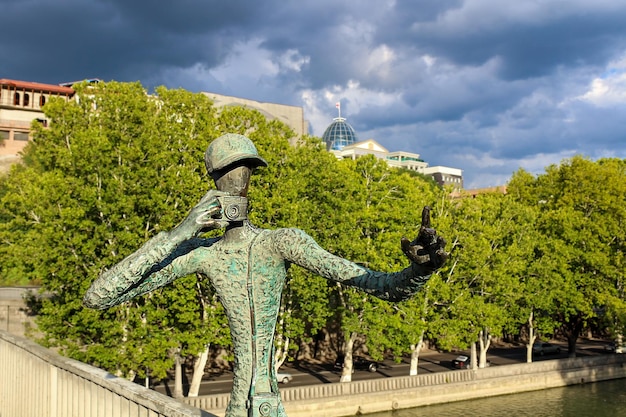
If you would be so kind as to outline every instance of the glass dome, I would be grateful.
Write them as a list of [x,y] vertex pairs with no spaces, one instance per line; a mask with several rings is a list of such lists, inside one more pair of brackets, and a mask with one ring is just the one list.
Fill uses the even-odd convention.
[[340,117],[333,119],[333,123],[328,126],[322,136],[322,138],[326,145],[327,150],[340,150],[345,146],[353,144],[357,142],[356,134],[351,125],[347,123],[345,118]]

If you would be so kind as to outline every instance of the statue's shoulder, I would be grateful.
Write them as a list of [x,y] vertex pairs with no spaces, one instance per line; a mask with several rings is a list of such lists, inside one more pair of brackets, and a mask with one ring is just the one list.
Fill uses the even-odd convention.
[[276,237],[284,239],[285,238],[296,238],[304,236],[308,237],[309,235],[307,233],[300,229],[296,228],[280,228],[278,229],[272,230],[273,236]]
[[309,236],[306,232],[300,229],[296,228],[280,228],[272,231],[272,236],[271,238],[278,247],[284,250],[296,250],[299,246],[313,242],[313,238]]

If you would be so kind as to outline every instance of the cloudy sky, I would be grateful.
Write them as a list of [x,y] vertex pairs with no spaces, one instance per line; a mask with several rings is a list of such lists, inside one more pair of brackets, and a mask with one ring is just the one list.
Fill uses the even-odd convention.
[[354,0],[350,1],[310,0],[219,1],[211,0],[0,0],[0,77],[54,84],[88,78],[123,81],[139,81],[149,89],[157,85],[223,94],[304,107],[314,135],[320,136],[336,114],[335,102],[341,102],[342,115],[354,127],[360,140],[373,138],[391,151],[404,150],[418,153],[430,164],[463,169],[466,189],[504,184],[520,166],[534,174],[573,155],[626,158],[626,2],[622,0]]

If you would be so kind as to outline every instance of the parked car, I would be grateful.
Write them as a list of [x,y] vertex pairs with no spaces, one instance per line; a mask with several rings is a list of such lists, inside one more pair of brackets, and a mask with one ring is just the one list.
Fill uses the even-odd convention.
[[[370,372],[376,372],[380,368],[381,364],[375,361],[359,356],[353,355],[353,369],[360,370],[366,370]],[[343,369],[345,359],[343,355],[339,355],[335,362],[334,366],[335,370],[339,370]]]
[[624,349],[624,345],[620,346],[617,342],[612,342],[604,345],[604,350],[613,353],[623,353]]
[[[471,364],[471,357],[468,355],[463,354],[456,357],[456,358],[451,361],[452,367],[456,369],[469,369]],[[487,367],[491,365],[490,361],[488,359],[485,366]]]
[[458,369],[468,369],[470,365],[471,361],[470,360],[470,356],[464,355],[460,355],[453,359],[452,362],[452,367]]
[[541,356],[548,354],[560,354],[561,350],[560,346],[545,342],[534,342],[532,349],[533,354],[538,354]]
[[290,382],[293,378],[294,377],[290,374],[286,372],[277,372],[276,375],[277,381],[280,383],[286,384]]

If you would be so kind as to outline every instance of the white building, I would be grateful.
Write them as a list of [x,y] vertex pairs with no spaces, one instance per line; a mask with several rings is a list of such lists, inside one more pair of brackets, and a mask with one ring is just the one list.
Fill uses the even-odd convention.
[[373,139],[358,141],[354,129],[347,123],[345,118],[338,117],[327,127],[322,138],[326,145],[327,149],[339,159],[355,159],[364,155],[373,155],[380,159],[386,160],[389,166],[407,169],[432,177],[440,186],[451,186],[456,190],[463,190],[463,177],[461,169],[442,166],[429,166],[418,154],[402,151],[389,151]]

